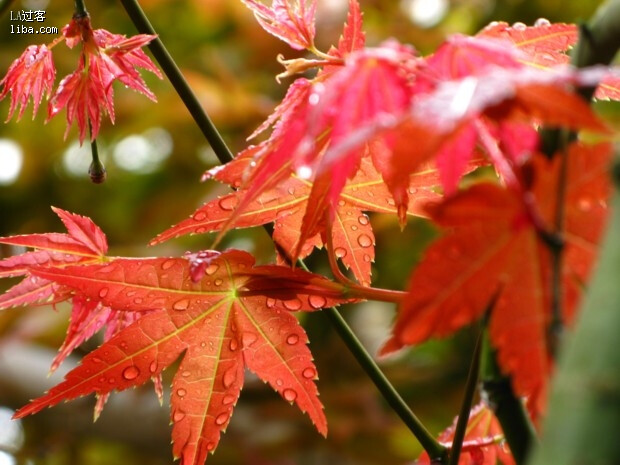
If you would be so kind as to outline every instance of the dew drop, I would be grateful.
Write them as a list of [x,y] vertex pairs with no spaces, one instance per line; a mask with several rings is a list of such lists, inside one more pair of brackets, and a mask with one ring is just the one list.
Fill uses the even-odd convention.
[[171,260],[166,260],[161,266],[162,270],[167,270],[171,268],[175,263],[175,260],[169,259]]
[[214,280],[214,285],[216,286],[220,286],[223,282],[224,281],[220,278],[218,278]]
[[545,18],[539,18],[535,21],[534,26],[537,27],[541,27],[548,26],[551,24],[549,20]]
[[526,29],[527,29],[527,27],[524,23],[520,22],[515,22],[512,26],[513,29],[515,30],[522,31]]
[[344,200],[340,199],[338,202],[338,205],[342,207],[342,206],[346,206],[344,205],[346,204]]
[[334,249],[334,254],[339,258],[344,258],[347,254],[347,250],[341,247],[338,247]]
[[216,425],[220,426],[224,424],[225,424],[229,417],[229,414],[226,412],[217,416],[215,420]]
[[233,395],[225,395],[222,401],[223,406],[224,405],[230,405],[234,403],[236,399],[237,398]]
[[266,306],[269,308],[273,308],[276,304],[276,299],[272,298],[267,298],[266,301]]
[[293,187],[289,187],[287,190],[287,191],[290,195],[294,195],[295,191],[295,188]]
[[372,260],[370,255],[366,254],[364,254],[363,258],[365,262],[370,263],[371,261]]
[[283,381],[281,379],[277,379],[276,381],[276,385],[279,386],[283,386]]
[[178,388],[176,392],[179,397],[184,397],[187,393],[186,389],[182,388]]
[[187,299],[183,299],[178,301],[173,304],[173,309],[180,311],[182,311],[186,310],[189,306],[189,300]]
[[114,384],[116,383],[116,379],[113,377],[111,378],[109,378],[108,381],[109,384]]
[[206,269],[205,268],[205,273],[208,275],[212,275],[219,269],[219,265],[215,263],[211,263],[213,264],[208,265]]
[[173,421],[176,422],[181,421],[187,415],[182,411],[177,409],[173,415]]
[[211,442],[209,442],[206,447],[207,449],[207,451],[212,452],[215,448],[215,443]]
[[238,342],[237,339],[234,338],[230,340],[229,344],[229,348],[232,352],[233,351],[237,350],[238,346]]
[[292,334],[288,336],[286,340],[287,344],[292,345],[293,345],[297,344],[299,340],[299,336],[296,334]]
[[241,337],[241,341],[244,347],[248,347],[252,345],[257,339],[257,335],[253,333],[249,332],[244,332]]
[[98,357],[93,357],[92,361],[96,363],[101,363],[104,361]]
[[283,301],[284,306],[289,310],[293,311],[298,310],[302,307],[302,303],[298,298],[294,298],[289,300]]
[[205,212],[201,211],[199,211],[193,215],[193,219],[196,221],[202,221],[206,219],[207,215]]
[[122,373],[123,378],[127,380],[132,380],[136,379],[139,375],[140,374],[140,370],[135,366],[128,366],[130,367],[125,368]]
[[353,225],[349,228],[353,231],[357,231],[359,229],[357,225]]
[[108,288],[102,288],[99,292],[99,294],[98,294],[100,298],[104,298],[108,294],[109,290]]
[[325,307],[327,303],[327,301],[323,296],[317,295],[311,295],[308,300],[311,307],[317,309]]
[[222,210],[231,211],[235,208],[238,202],[238,201],[237,197],[233,195],[229,195],[229,196],[222,197],[218,202],[219,205]]
[[195,233],[200,234],[205,233],[207,230],[207,228],[202,226],[197,228],[194,231]]
[[134,297],[132,296],[136,295],[137,291],[133,290],[132,291],[128,291],[126,294],[127,297]]
[[158,365],[156,361],[153,361],[149,366],[149,371],[152,373],[156,372]]
[[366,248],[371,246],[373,243],[372,239],[367,235],[366,234],[362,234],[357,238],[358,244],[362,247]]
[[283,393],[283,396],[285,400],[289,402],[293,402],[297,397],[297,392],[292,389],[285,389]]
[[223,377],[222,382],[225,388],[227,388],[231,387],[236,380],[237,378],[237,373],[235,368],[231,368],[225,372]]
[[133,303],[140,305],[138,304],[142,304],[143,300],[144,299],[137,297],[139,298],[134,299]]
[[418,189],[414,187],[410,187],[408,190],[409,194],[416,194],[418,191]]
[[367,225],[369,224],[369,220],[368,216],[364,215],[360,215],[358,218],[358,222],[362,225]]
[[316,370],[312,367],[308,367],[304,369],[302,373],[302,376],[307,379],[313,379],[315,378],[317,374]]

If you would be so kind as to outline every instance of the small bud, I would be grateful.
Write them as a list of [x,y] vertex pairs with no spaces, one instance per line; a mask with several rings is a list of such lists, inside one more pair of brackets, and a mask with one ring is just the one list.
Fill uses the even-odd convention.
[[106,180],[107,174],[106,170],[103,164],[99,161],[93,161],[90,166],[88,171],[91,181],[96,184],[101,184]]

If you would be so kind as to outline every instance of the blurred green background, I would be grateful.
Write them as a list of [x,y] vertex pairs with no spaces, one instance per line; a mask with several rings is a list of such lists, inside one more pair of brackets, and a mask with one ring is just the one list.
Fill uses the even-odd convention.
[[[63,230],[50,205],[92,217],[106,231],[113,256],[177,255],[209,246],[209,237],[184,238],[153,248],[145,247],[150,238],[189,215],[201,203],[228,190],[222,185],[198,182],[203,171],[217,164],[216,158],[168,82],[147,74],[146,81],[159,99],[157,104],[121,86],[115,87],[116,125],[104,120],[98,141],[109,179],[102,185],[92,185],[86,172],[91,159],[88,144],[79,149],[75,127],[64,137],[64,112],[46,125],[44,107],[32,122],[30,107],[21,122],[0,123],[0,236]],[[55,311],[48,307],[16,309],[0,313],[0,464],[171,464],[168,409],[159,407],[150,387],[115,395],[97,423],[92,424],[92,397],[60,406],[19,422],[9,422],[11,412],[59,381],[62,372],[46,379],[49,365],[64,336],[69,308],[59,305]],[[320,313],[304,318],[320,375],[319,386],[330,426],[328,440],[321,439],[305,416],[286,404],[253,376],[249,377],[227,433],[209,463],[263,465],[410,464],[420,452],[419,445],[385,403]],[[288,81],[279,86],[273,77],[282,70],[275,57],[281,52],[287,59],[300,55],[263,31],[239,0],[145,0],[140,3],[222,134],[235,153],[245,147],[245,139],[283,97]],[[493,20],[531,24],[541,16],[553,22],[587,20],[599,2],[550,0],[361,0],[369,46],[375,45],[392,36],[427,54],[451,33],[472,34]],[[391,380],[434,434],[447,427],[457,412],[474,336],[467,330],[448,340],[431,342],[381,363]],[[378,259],[373,271],[376,285],[402,289],[410,268],[434,233],[423,220],[412,221],[402,234],[394,218],[376,215],[372,219],[377,239]],[[61,27],[72,18],[72,0],[0,0],[0,76],[31,43],[51,42],[56,36],[11,34],[11,15],[20,10],[45,10],[45,26]],[[369,303],[342,310],[371,352],[385,339],[395,311],[391,305]],[[318,0],[317,45],[325,51],[338,39],[347,10],[347,0]],[[94,27],[132,36],[136,31],[118,2],[87,0]],[[262,262],[273,260],[273,247],[262,228],[229,233],[223,246],[247,249]],[[78,52],[60,45],[53,51],[59,79],[74,70]],[[328,269],[320,252],[310,259],[311,268],[320,272]],[[0,119],[8,113],[9,100],[0,101]],[[0,259],[19,251],[1,247]],[[77,351],[79,356],[97,345],[94,341]],[[15,283],[4,280],[0,291]],[[77,359],[67,360],[67,370]]]

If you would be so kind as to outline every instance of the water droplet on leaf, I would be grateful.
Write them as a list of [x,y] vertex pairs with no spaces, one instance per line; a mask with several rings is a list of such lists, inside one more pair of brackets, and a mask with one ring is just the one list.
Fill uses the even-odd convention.
[[266,301],[266,306],[269,308],[273,308],[276,304],[276,299],[272,298],[267,298]]
[[98,294],[100,298],[104,298],[108,294],[109,290],[108,288],[102,288],[99,292],[99,294]]
[[344,258],[347,254],[347,250],[341,247],[338,247],[334,249],[334,254],[339,258]]
[[178,388],[176,392],[179,397],[184,397],[187,393],[186,389],[182,388]]
[[235,368],[231,368],[225,372],[223,377],[222,382],[225,388],[227,388],[231,387],[236,380],[237,378],[237,372]]
[[233,395],[225,395],[222,401],[223,406],[224,405],[230,405],[234,403],[236,399],[237,398]]
[[228,195],[230,196],[222,197],[218,202],[219,205],[222,210],[230,211],[234,210],[234,209],[238,203],[238,201],[237,197],[233,195]]
[[125,368],[122,373],[123,378],[127,380],[132,380],[136,379],[139,375],[140,374],[140,370],[135,366],[128,366],[130,367]]
[[367,216],[363,214],[358,217],[358,222],[363,225],[367,225],[369,224],[369,220],[368,216]]
[[357,241],[360,246],[365,248],[370,247],[373,243],[372,239],[367,235],[363,234],[358,237]]
[[295,390],[291,389],[285,389],[283,393],[283,396],[285,400],[289,402],[293,402],[297,397],[297,393]]
[[237,339],[234,338],[230,340],[229,344],[229,348],[232,352],[233,351],[237,350],[238,346],[238,342]]
[[183,299],[178,301],[173,304],[173,309],[180,311],[184,311],[185,310],[189,307],[189,303],[190,303],[188,299]]
[[193,215],[193,219],[196,221],[202,221],[206,219],[207,215],[205,212],[201,211],[197,212]]
[[318,295],[311,295],[308,300],[311,307],[317,309],[322,308],[327,304],[327,300],[322,296]]
[[215,420],[216,425],[220,426],[224,424],[225,424],[229,417],[229,414],[227,413],[223,413],[219,415],[218,415]]
[[316,370],[312,367],[308,367],[304,369],[302,373],[302,376],[307,379],[313,379],[315,378],[317,374]]
[[302,303],[301,302],[298,298],[294,298],[289,300],[283,301],[284,306],[289,310],[293,311],[298,310],[302,307]]
[[187,415],[182,411],[177,409],[173,415],[173,421],[176,422],[181,421]]
[[292,345],[296,345],[299,340],[299,336],[296,334],[292,334],[288,336],[286,340],[287,344]]

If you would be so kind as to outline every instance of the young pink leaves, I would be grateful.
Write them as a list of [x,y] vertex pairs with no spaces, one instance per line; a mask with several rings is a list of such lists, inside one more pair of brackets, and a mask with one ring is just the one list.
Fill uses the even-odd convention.
[[272,4],[270,8],[266,6],[259,0],[241,0],[254,14],[258,22],[266,31],[287,43],[293,48],[299,50],[310,49],[314,49],[316,0],[272,0]]
[[[100,128],[102,115],[108,114],[114,124],[113,82],[116,80],[156,101],[155,96],[146,85],[137,69],[146,69],[162,79],[161,73],[141,49],[155,37],[141,34],[130,38],[101,29],[93,30],[90,23],[90,17],[75,17],[62,31],[62,36],[56,39],[49,45],[30,46],[10,67],[6,75],[0,82],[0,100],[11,92],[11,103],[7,120],[10,120],[19,105],[18,121],[32,96],[34,117],[45,94],[50,101],[48,107],[48,121],[59,113],[65,107],[67,111],[67,134],[73,123],[77,123],[80,142],[83,142],[90,124],[91,128],[90,138],[94,140]],[[64,41],[70,49],[81,43],[82,49],[76,70],[63,78],[56,89],[52,91],[56,73],[52,59],[52,48]]]
[[243,371],[246,366],[274,388],[287,402],[294,403],[311,418],[320,433],[326,434],[327,426],[314,381],[318,375],[307,344],[307,335],[289,311],[308,311],[339,303],[342,290],[340,286],[314,274],[277,266],[254,267],[254,259],[246,252],[231,250],[218,254],[209,254],[209,261],[198,281],[193,281],[190,261],[183,258],[115,259],[104,264],[57,268],[38,267],[35,272],[40,278],[49,280],[66,289],[71,289],[75,297],[124,312],[145,313],[136,322],[122,330],[102,346],[84,358],[82,364],[67,375],[66,380],[18,412],[16,417],[22,417],[58,403],[91,393],[106,397],[112,390],[123,390],[157,376],[184,353],[173,383],[171,397],[174,452],[184,465],[204,463],[208,453],[214,450],[229,421],[243,383]]
[[33,102],[33,119],[36,114],[43,96],[50,97],[55,79],[56,72],[52,58],[52,50],[45,45],[32,45],[27,47],[23,54],[11,64],[7,73],[0,83],[3,88],[0,94],[0,101],[10,92],[11,100],[9,111],[6,121],[11,119],[16,109],[20,107],[16,120],[20,120],[31,97]]

